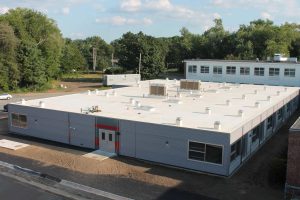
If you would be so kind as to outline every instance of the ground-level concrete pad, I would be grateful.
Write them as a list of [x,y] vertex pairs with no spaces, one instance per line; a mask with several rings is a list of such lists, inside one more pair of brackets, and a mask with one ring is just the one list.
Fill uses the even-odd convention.
[[116,154],[114,153],[105,152],[100,150],[96,150],[96,151],[91,152],[87,154],[82,155],[87,158],[90,158],[95,159],[101,161],[102,161],[108,158],[116,156]]
[[16,150],[29,146],[28,144],[27,144],[16,142],[9,140],[4,139],[0,140],[0,147],[12,150]]

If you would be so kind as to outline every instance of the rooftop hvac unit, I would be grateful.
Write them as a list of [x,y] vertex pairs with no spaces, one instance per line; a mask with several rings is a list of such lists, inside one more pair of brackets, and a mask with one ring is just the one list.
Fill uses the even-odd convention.
[[201,86],[201,81],[197,80],[189,80],[183,79],[181,80],[180,81],[180,89],[189,90],[200,90]]
[[167,96],[167,89],[166,85],[162,84],[150,84],[150,95],[161,96]]

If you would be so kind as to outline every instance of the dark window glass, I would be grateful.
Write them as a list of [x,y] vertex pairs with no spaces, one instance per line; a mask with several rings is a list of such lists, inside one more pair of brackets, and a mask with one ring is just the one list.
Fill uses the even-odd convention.
[[205,150],[205,144],[204,143],[190,142],[189,145],[189,150],[198,151],[204,152]]
[[257,126],[257,127],[253,129],[252,138],[252,143],[256,141],[258,139],[259,133],[259,126]]
[[27,117],[28,116],[19,114],[13,113],[11,115],[12,123],[11,121],[12,126],[20,128],[26,128],[27,126]]
[[222,164],[222,147],[211,145],[206,144],[206,153],[205,157],[207,163],[208,162],[219,164]]
[[204,153],[203,152],[189,151],[189,158],[192,159],[199,160],[200,161],[204,161]]
[[273,119],[271,115],[269,118],[268,116],[267,123],[267,129],[268,129],[272,128],[273,124]]
[[112,141],[112,134],[109,134],[109,141]]
[[231,145],[231,161],[232,161],[241,154],[241,140],[238,140],[237,142]]
[[105,140],[105,132],[102,132],[102,140]]

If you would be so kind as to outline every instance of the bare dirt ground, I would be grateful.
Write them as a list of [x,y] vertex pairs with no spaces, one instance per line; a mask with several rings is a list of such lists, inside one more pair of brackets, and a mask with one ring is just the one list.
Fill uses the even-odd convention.
[[0,148],[0,159],[9,162],[37,170],[46,172],[56,176],[75,181],[95,187],[126,194],[130,197],[137,199],[228,199],[250,199],[264,200],[269,199],[283,199],[283,186],[270,183],[268,177],[272,159],[282,152],[286,147],[287,143],[288,129],[299,114],[295,114],[287,124],[280,129],[278,133],[271,138],[239,171],[230,178],[226,178],[184,171],[156,165],[134,159],[123,157],[118,157],[101,161],[95,160],[81,156],[90,151],[86,149],[80,149],[56,143],[25,137],[12,135],[7,133],[6,120],[0,120],[0,139],[9,139],[30,144],[32,146],[15,151]]

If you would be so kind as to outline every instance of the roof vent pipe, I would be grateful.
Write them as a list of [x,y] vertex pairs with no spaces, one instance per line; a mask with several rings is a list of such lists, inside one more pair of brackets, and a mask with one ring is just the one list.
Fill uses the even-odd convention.
[[246,95],[244,93],[242,96],[243,101],[244,100],[246,99]]
[[231,101],[230,100],[226,100],[226,105],[229,106],[231,105]]
[[267,89],[266,85],[265,87],[264,85],[264,91],[268,90]]
[[284,88],[284,91],[287,92],[288,88]]
[[271,101],[271,96],[268,96],[267,99],[267,101]]
[[42,101],[40,101],[39,104],[40,108],[45,108],[45,103]]
[[25,105],[26,103],[25,99],[22,99],[21,101],[21,105]]
[[107,92],[105,92],[105,96],[108,97],[109,97],[109,93]]
[[89,89],[87,92],[88,95],[91,95],[91,91]]
[[117,96],[117,94],[115,90],[113,90],[112,94],[114,95],[112,96]]
[[132,98],[130,98],[130,103],[131,105],[135,105],[135,100]]
[[220,121],[215,121],[214,124],[214,129],[219,130],[221,130],[221,125]]
[[277,91],[277,96],[281,95],[280,94],[280,91]]
[[97,95],[99,94],[99,90],[97,88],[95,91],[96,96]]
[[256,90],[254,90],[254,94],[257,94],[259,92]]
[[259,102],[255,102],[255,107],[258,108],[260,107],[260,103]]
[[205,110],[206,114],[211,115],[211,109],[208,107],[207,106]]
[[239,110],[238,113],[239,116],[242,117],[244,116],[244,111],[243,110]]
[[176,120],[176,125],[181,127],[183,125],[183,121],[181,117],[177,117]]
[[141,103],[138,101],[136,101],[136,107],[140,108],[141,107]]

